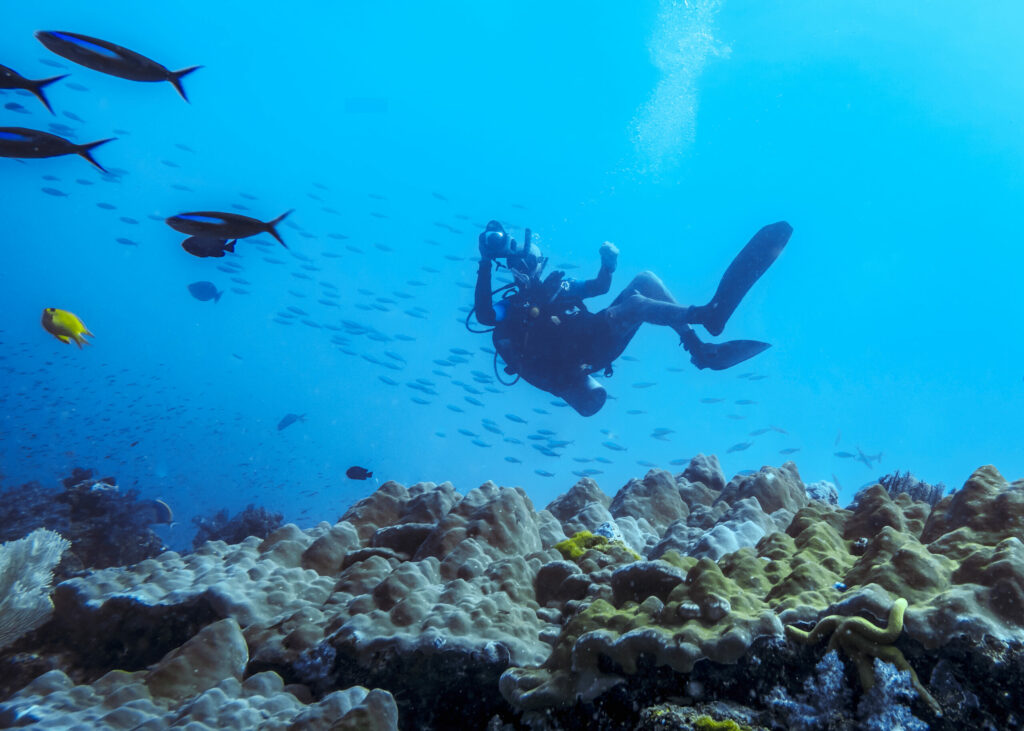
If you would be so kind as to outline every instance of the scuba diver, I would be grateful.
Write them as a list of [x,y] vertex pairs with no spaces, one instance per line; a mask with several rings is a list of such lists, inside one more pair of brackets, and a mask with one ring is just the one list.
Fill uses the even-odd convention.
[[[490,221],[479,237],[480,260],[475,291],[475,305],[465,324],[474,313],[479,323],[492,329],[472,332],[491,332],[495,350],[495,373],[499,354],[505,363],[505,372],[518,378],[504,385],[513,385],[519,377],[539,388],[560,397],[584,417],[598,413],[607,399],[607,392],[591,375],[598,371],[610,377],[613,364],[644,322],[673,328],[697,369],[724,370],[767,350],[770,344],[751,340],[737,340],[714,344],[703,342],[689,325],[700,324],[713,336],[719,335],[744,296],[782,251],[793,230],[787,222],[773,223],[759,230],[728,267],[712,299],[705,306],[682,306],[657,276],[648,270],[637,275],[606,309],[593,313],[586,308],[583,300],[609,292],[619,250],[608,241],[599,248],[601,266],[596,277],[585,282],[566,277],[563,271],[554,271],[541,279],[546,260],[527,228],[522,244],[510,236],[498,221]],[[491,291],[491,261],[503,258],[515,281]]]

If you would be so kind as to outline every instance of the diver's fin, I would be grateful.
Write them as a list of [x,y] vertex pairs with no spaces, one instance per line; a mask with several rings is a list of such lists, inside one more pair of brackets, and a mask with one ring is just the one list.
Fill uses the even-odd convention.
[[51,114],[55,113],[43,91],[45,87],[68,76],[67,74],[57,76],[38,80],[32,80],[30,83],[31,85],[28,90],[36,96],[41,101]]
[[292,213],[294,209],[291,209],[266,224],[266,231],[271,235],[283,246],[287,249],[288,247],[276,230],[276,226],[285,218]]
[[720,335],[727,321],[749,289],[764,273],[779,255],[791,236],[793,229],[787,222],[783,221],[762,227],[734,259],[724,274],[714,296],[707,306],[697,308],[697,318],[691,321],[701,324],[713,335]]
[[698,369],[724,370],[751,358],[772,346],[768,343],[750,340],[733,340],[718,344],[706,343],[696,352],[691,354],[691,361]]
[[231,253],[235,253],[235,246],[238,240],[236,239],[230,241],[224,246],[224,250]]
[[687,326],[676,330],[680,336],[682,345],[691,355],[691,362],[699,369],[724,370],[749,359],[771,347],[769,343],[750,340],[735,340],[722,343],[705,343],[699,339],[692,329]]
[[91,150],[101,145],[114,140],[118,138],[108,138],[102,140],[75,146],[75,153],[81,156],[101,171],[107,173],[108,171],[99,164],[91,155]]
[[201,66],[194,66],[176,71],[170,71],[168,79],[173,85],[183,99],[187,102],[189,102],[188,98],[181,83],[181,78],[203,67]]

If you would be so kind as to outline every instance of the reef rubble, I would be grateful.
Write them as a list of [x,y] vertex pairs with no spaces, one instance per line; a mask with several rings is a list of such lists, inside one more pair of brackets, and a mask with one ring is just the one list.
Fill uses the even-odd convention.
[[951,495],[899,476],[861,491],[852,506],[840,508],[827,484],[804,485],[793,462],[726,480],[715,456],[698,455],[681,474],[654,469],[609,496],[591,478],[583,478],[545,509],[536,510],[524,489],[487,483],[462,495],[449,483],[385,484],[339,518],[304,530],[290,524],[234,544],[211,539],[186,556],[169,550],[133,563],[80,572],[53,587],[50,617],[0,651],[0,724],[42,728],[376,729],[867,728],[1006,729],[1024,725],[1020,692],[1024,674],[1024,479],[1009,484],[992,465],[981,467]]

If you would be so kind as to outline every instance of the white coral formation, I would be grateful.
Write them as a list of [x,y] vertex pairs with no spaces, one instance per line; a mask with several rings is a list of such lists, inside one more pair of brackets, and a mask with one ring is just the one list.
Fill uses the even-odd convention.
[[385,691],[355,687],[331,693],[317,703],[305,704],[287,690],[280,676],[272,672],[259,673],[243,680],[243,673],[248,657],[240,629],[233,619],[225,619],[208,626],[187,643],[171,653],[150,670],[135,672],[111,671],[90,685],[77,685],[64,673],[56,669],[39,677],[2,705],[4,719],[19,727],[46,729],[127,729],[150,731],[179,727],[202,731],[300,728],[309,730],[348,729],[384,730],[397,728],[397,709],[394,699]]
[[21,539],[0,544],[0,649],[9,645],[20,637],[43,624],[50,617],[53,607],[50,595],[53,572],[70,543],[56,532],[40,528]]

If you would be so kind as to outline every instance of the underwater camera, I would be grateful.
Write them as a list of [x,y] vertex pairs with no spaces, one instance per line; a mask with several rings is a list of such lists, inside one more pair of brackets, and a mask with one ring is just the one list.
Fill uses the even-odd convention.
[[526,275],[538,275],[545,261],[538,246],[531,242],[531,229],[525,229],[524,242],[520,243],[508,234],[500,223],[492,220],[487,225],[485,229],[479,236],[480,251],[482,255],[494,259],[504,258],[509,268],[516,272],[520,272]]

